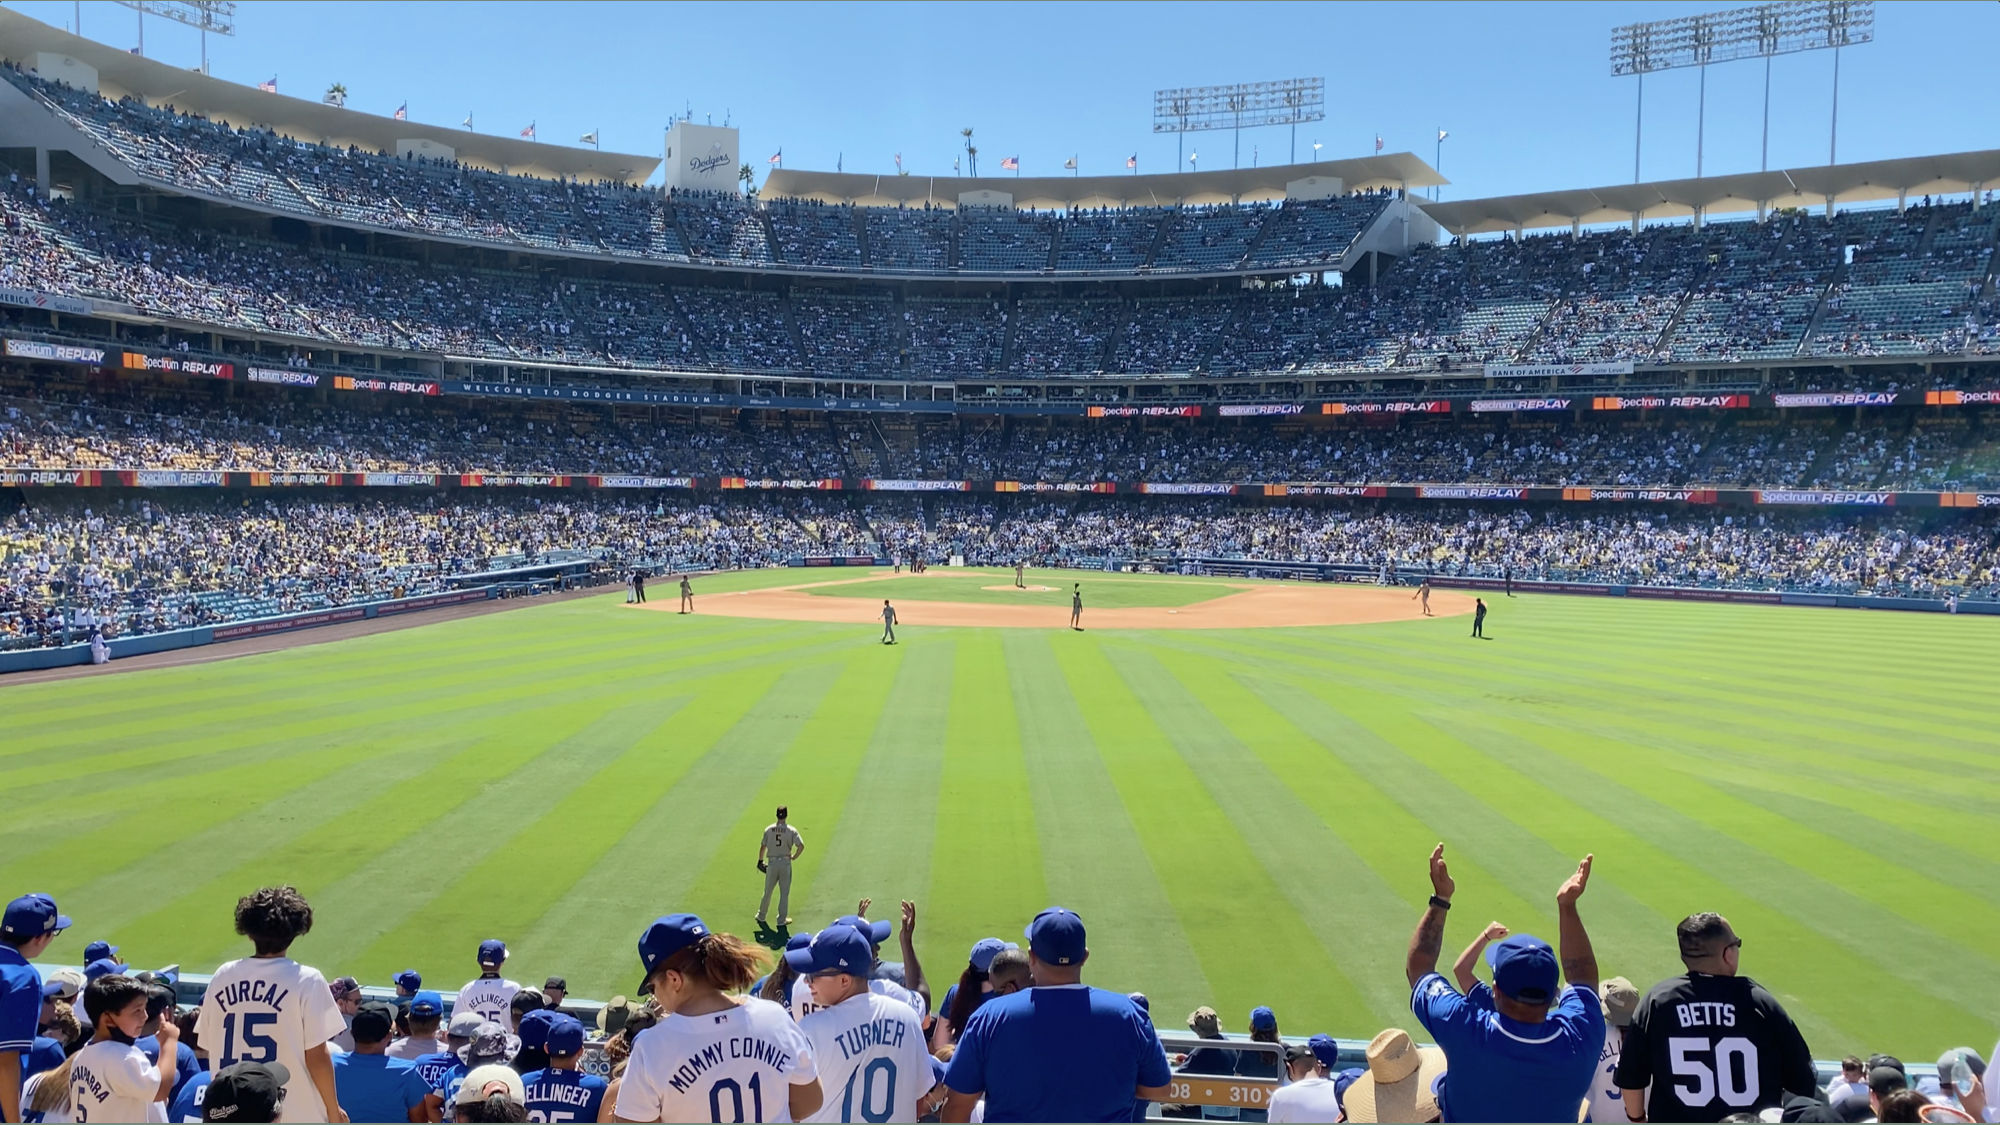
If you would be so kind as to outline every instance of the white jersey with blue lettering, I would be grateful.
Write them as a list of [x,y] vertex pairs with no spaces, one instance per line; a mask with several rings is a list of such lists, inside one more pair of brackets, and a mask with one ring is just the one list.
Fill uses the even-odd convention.
[[[891,979],[876,977],[869,980],[869,990],[871,994],[879,995],[907,1005],[921,1018],[926,1012],[922,996]],[[790,1010],[795,1019],[802,1021],[809,1015],[820,1010],[821,1006],[814,1002],[807,979],[801,976],[794,980],[790,997]]]
[[872,991],[811,1013],[800,1021],[800,1029],[810,1041],[820,1072],[824,1101],[820,1110],[805,1120],[809,1122],[916,1122],[919,1100],[934,1084],[920,1018],[904,1002]]
[[737,1006],[707,1015],[669,1015],[636,1038],[614,1109],[616,1116],[633,1121],[688,1122],[790,1122],[790,1086],[810,1084],[818,1079],[813,1048],[784,1007],[758,998],[743,998]]
[[511,1012],[512,1000],[521,987],[519,983],[499,977],[481,977],[468,982],[452,1001],[445,1020],[446,1024],[461,1011],[476,1011],[486,1020],[499,1023],[511,1032],[515,1030]]
[[206,989],[194,1029],[214,1072],[239,1062],[280,1062],[289,1072],[283,1115],[288,1122],[326,1122],[331,1119],[305,1066],[305,1051],[330,1041],[347,1028],[322,973],[288,958],[252,958],[229,962],[217,969]]

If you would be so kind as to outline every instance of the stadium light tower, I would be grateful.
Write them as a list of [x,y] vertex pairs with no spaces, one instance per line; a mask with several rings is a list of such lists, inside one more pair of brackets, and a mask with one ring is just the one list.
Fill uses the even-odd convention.
[[1776,55],[1823,49],[1834,50],[1831,135],[1828,163],[1836,162],[1840,47],[1873,41],[1874,0],[1795,0],[1679,18],[1626,25],[1612,29],[1610,57],[1612,76],[1635,75],[1639,79],[1635,118],[1635,182],[1639,182],[1644,76],[1650,72],[1694,66],[1701,69],[1697,136],[1697,178],[1702,174],[1705,119],[1705,81],[1708,64],[1760,57],[1765,61],[1762,158],[1759,167],[1767,171],[1771,61]]
[[[1254,83],[1159,90],[1155,92],[1153,132],[1183,134],[1229,127],[1236,131],[1236,165],[1240,166],[1240,129],[1275,124],[1291,125],[1293,159],[1296,154],[1296,127],[1299,123],[1324,120],[1324,78],[1316,77]],[[1184,135],[1177,142],[1177,157],[1184,156]]]
[[146,14],[160,16],[198,29],[201,34],[201,72],[207,75],[206,35],[211,32],[226,36],[234,36],[235,0],[115,0],[119,5],[134,10],[138,15],[139,37],[138,46],[139,54],[144,55],[143,21]]

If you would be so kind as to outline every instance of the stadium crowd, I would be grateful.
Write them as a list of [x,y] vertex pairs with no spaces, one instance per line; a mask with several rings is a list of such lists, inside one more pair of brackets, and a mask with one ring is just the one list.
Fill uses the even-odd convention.
[[[1192,1048],[1168,1058],[1145,994],[1096,987],[1085,919],[1062,906],[1041,911],[1015,940],[978,940],[941,997],[919,958],[916,904],[901,902],[900,924],[868,918],[871,901],[811,932],[758,914],[757,945],[684,912],[659,916],[638,935],[639,1004],[618,996],[583,1019],[567,1007],[568,978],[551,974],[539,989],[516,981],[504,939],[479,943],[476,974],[456,993],[425,986],[425,973],[404,969],[370,995],[354,976],[328,976],[290,956],[314,926],[313,906],[291,886],[264,887],[238,900],[233,923],[254,954],[216,967],[193,1006],[181,1007],[179,968],[136,970],[102,939],[81,949],[84,967],[41,974],[35,965],[75,924],[46,893],[14,897],[0,919],[0,1121],[1144,1121],[1155,1104],[1165,1117],[1285,1122],[1738,1121],[1995,1122],[1978,1050],[1956,1046],[1939,1057],[1933,1079],[1890,1055],[1846,1056],[1840,1075],[1822,1086],[1807,1040],[1774,994],[1744,973],[1743,937],[1719,913],[1690,913],[1671,936],[1685,971],[1644,989],[1602,970],[1635,951],[1595,948],[1582,913],[1595,858],[1587,855],[1555,891],[1555,943],[1491,923],[1444,969],[1439,963],[1458,888],[1441,843],[1429,856],[1429,893],[1404,960],[1414,1023],[1375,1034],[1358,1060],[1324,1032],[1286,1042],[1273,1006],[1250,1011],[1248,1039],[1224,1037],[1216,1010],[1199,1006],[1187,1018]],[[1203,1076],[1261,1081],[1244,1105],[1177,1104]],[[786,867],[803,846],[781,807],[759,850],[759,867]]]
[[1265,420],[1155,423],[1056,418],[885,418],[781,412],[750,416],[715,414],[659,420],[596,404],[570,406],[482,400],[408,401],[373,410],[331,408],[300,396],[173,394],[136,382],[58,383],[0,378],[0,469],[108,469],[644,475],[813,479],[869,476],[936,479],[1155,482],[1485,483],[1571,486],[1967,490],[2000,486],[2000,432],[1985,414],[1869,414],[1858,419],[1762,414],[1730,417],[1449,419],[1327,425]]
[[116,302],[155,317],[314,342],[469,357],[619,368],[966,378],[1003,374],[1029,378],[1167,374],[1403,374],[1475,369],[1485,363],[1730,362],[1806,355],[1935,355],[2000,352],[1989,275],[1996,211],[1952,205],[1737,222],[1420,246],[1386,268],[1377,285],[1264,285],[1211,293],[1134,297],[1109,289],[1059,298],[1006,293],[974,298],[800,284],[784,289],[645,283],[395,257],[371,257],[145,219],[64,199],[44,200],[14,171],[0,196],[1,286]]
[[1054,502],[1026,496],[846,497],[812,494],[567,493],[293,492],[252,496],[153,492],[134,494],[35,491],[0,515],[0,647],[34,647],[100,634],[107,638],[431,592],[462,578],[561,560],[594,560],[605,573],[667,573],[780,565],[809,555],[865,555],[942,564],[959,555],[972,565],[1100,566],[1110,559],[1143,564],[1195,558],[1338,563],[1398,582],[1430,575],[1923,597],[2000,598],[2000,525],[1991,513],[1955,518],[1774,512],[1723,514],[1690,509],[1600,514],[1545,506],[1456,508],[1436,503],[1248,505],[1217,499],[1108,497]]

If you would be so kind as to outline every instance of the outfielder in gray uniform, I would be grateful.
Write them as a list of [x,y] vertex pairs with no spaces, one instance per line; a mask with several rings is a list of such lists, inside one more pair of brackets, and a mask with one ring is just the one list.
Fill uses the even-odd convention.
[[789,903],[793,861],[803,853],[805,845],[799,833],[787,823],[788,808],[780,805],[776,810],[776,821],[761,833],[757,867],[765,876],[763,893],[756,919],[759,924],[768,925],[767,915],[774,886],[779,892],[780,927],[790,924]]
[[883,644],[896,644],[894,627],[898,619],[897,613],[888,599],[884,599],[883,608],[880,615],[884,624]]

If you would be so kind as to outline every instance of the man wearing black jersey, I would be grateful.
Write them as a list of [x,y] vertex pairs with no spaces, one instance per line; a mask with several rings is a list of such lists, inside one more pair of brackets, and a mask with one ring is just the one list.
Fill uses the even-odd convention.
[[[1722,916],[1706,912],[1689,916],[1676,926],[1680,953],[1688,973],[1659,983],[1643,998],[1628,1033],[1614,1079],[1623,1092],[1627,1116],[1631,1122],[1716,1122],[1726,1116],[1780,1105],[1788,1092],[1813,1097],[1817,1086],[1811,1053],[1795,1024],[1774,996],[1751,979],[1738,975],[1742,941]],[[1644,1089],[1652,1086],[1649,1106]]]

